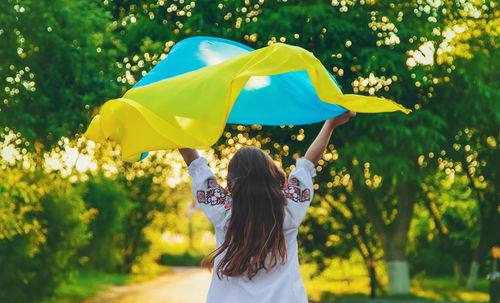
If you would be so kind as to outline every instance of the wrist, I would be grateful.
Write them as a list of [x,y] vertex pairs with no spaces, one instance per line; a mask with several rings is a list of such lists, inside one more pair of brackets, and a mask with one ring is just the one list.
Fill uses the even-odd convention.
[[325,124],[328,128],[332,129],[332,130],[338,126],[338,125],[334,119],[329,119],[331,120],[327,120],[326,119]]

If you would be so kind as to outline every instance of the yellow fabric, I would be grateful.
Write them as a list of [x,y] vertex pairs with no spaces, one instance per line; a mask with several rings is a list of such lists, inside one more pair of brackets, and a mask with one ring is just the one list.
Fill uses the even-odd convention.
[[209,147],[215,143],[221,135],[234,102],[250,77],[285,73],[290,71],[305,70],[306,69],[319,97],[322,101],[339,105],[349,110],[364,113],[373,113],[399,111],[410,113],[408,109],[390,100],[353,94],[343,94],[333,81],[319,60],[308,51],[299,47],[279,43],[232,58],[216,65],[210,66],[172,78],[129,90],[122,98],[108,101],[101,107],[99,115],[94,118],[85,134],[87,138],[101,143],[109,138],[118,142],[122,148],[122,156],[125,161],[137,161],[143,152],[155,150],[187,147],[200,149]]

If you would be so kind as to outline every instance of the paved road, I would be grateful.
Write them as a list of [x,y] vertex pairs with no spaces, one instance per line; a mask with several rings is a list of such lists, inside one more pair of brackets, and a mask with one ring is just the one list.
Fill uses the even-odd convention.
[[211,275],[207,270],[196,268],[176,268],[175,272],[161,276],[153,281],[145,282],[137,284],[113,287],[93,298],[88,300],[84,303],[166,303],[201,303],[205,302],[210,283]]

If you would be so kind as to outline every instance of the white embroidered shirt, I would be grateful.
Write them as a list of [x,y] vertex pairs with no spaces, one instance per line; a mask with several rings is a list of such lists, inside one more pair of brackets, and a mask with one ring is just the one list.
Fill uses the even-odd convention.
[[[297,236],[298,228],[305,215],[313,196],[313,184],[312,179],[316,174],[314,163],[304,158],[298,158],[296,162],[296,166],[291,172],[283,192],[287,199],[285,210],[284,229],[287,252],[287,261],[284,265],[278,264],[268,272],[261,270],[250,281],[246,276],[236,277],[223,276],[220,280],[214,270],[207,299],[207,303],[301,303],[307,303],[308,301],[300,273],[297,250]],[[231,214],[232,200],[225,190],[219,185],[215,176],[208,166],[206,158],[201,157],[191,162],[188,168],[189,174],[192,178],[192,187],[193,193],[202,210],[215,228],[216,242],[216,247],[220,247],[224,241],[226,228]],[[215,268],[223,256],[219,255],[215,261]]]

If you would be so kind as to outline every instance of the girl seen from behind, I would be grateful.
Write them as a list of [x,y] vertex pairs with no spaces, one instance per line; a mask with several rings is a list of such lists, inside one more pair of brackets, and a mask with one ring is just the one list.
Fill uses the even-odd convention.
[[187,165],[189,174],[192,178],[192,187],[193,193],[202,210],[215,228],[216,240],[216,249],[204,259],[204,263],[213,269],[212,281],[207,298],[208,303],[217,303],[229,302],[248,303],[309,302],[300,275],[296,240],[298,228],[304,217],[313,196],[313,178],[316,174],[315,166],[323,154],[332,134],[333,129],[345,123],[356,114],[351,111],[325,122],[321,130],[303,157],[296,160],[296,166],[287,178],[282,170],[276,166],[269,155],[254,147],[246,147],[236,152],[228,165],[227,189],[222,188],[209,168],[206,159],[199,156],[197,151],[192,149],[179,149]]

